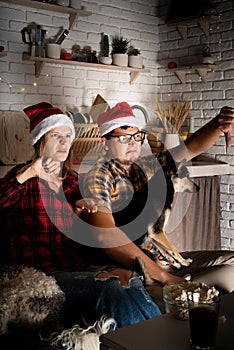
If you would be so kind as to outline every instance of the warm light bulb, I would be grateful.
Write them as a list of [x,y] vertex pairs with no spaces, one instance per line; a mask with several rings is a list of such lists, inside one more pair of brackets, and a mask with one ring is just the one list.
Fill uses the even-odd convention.
[[32,84],[35,88],[37,85],[37,83],[35,82]]

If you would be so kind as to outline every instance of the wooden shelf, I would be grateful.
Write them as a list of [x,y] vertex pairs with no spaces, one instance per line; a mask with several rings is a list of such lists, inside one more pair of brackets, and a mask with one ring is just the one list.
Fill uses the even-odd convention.
[[[22,59],[25,61],[31,61],[35,62],[35,76],[39,77],[43,68],[46,63],[65,65],[71,65],[79,67],[98,69],[112,70],[121,71],[126,71],[130,73],[130,84],[133,84],[136,80],[140,73],[150,72],[150,70],[142,68],[142,69],[127,67],[121,67],[112,65],[94,64],[95,63],[80,62],[69,60],[54,59],[48,58],[36,57],[32,57],[27,53],[23,53]],[[27,7],[31,7],[44,10],[63,13],[67,13],[70,15],[69,20],[69,29],[72,29],[79,16],[89,16],[93,13],[87,11],[74,9],[69,7],[60,6],[55,4],[45,3],[33,0],[0,0],[0,2],[3,2],[15,4]]]
[[72,30],[79,16],[80,17],[86,17],[91,15],[92,13],[88,11],[80,10],[69,7],[66,7],[54,4],[46,3],[33,0],[0,0],[2,2],[10,3],[20,5],[22,6],[35,8],[54,12],[65,13],[69,14],[69,30]]
[[210,33],[210,24],[211,20],[219,18],[216,16],[212,16],[210,17],[204,17],[196,19],[178,22],[179,23],[168,24],[168,26],[176,26],[182,37],[185,41],[187,39],[187,35],[188,27],[198,24],[205,35],[208,37]]
[[35,77],[39,77],[43,68],[46,63],[58,64],[63,65],[72,65],[78,67],[80,67],[96,69],[113,70],[118,71],[125,71],[130,73],[130,84],[133,84],[141,72],[142,73],[149,73],[150,71],[149,69],[141,68],[143,69],[127,67],[123,67],[111,65],[98,64],[94,63],[81,62],[69,60],[56,59],[37,57],[32,57],[27,53],[23,53],[23,55],[22,59],[25,61],[34,61],[35,63]]
[[218,66],[214,64],[210,65],[205,65],[199,64],[201,65],[194,65],[177,67],[177,68],[168,69],[168,71],[172,71],[175,73],[182,84],[186,83],[186,74],[190,72],[197,72],[201,78],[203,82],[207,82],[208,71],[209,72],[215,72]]

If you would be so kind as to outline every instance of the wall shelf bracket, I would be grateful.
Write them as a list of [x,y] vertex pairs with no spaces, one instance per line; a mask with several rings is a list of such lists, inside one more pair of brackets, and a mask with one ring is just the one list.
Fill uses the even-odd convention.
[[186,74],[190,72],[197,72],[203,82],[207,83],[208,72],[215,72],[218,66],[214,64],[204,65],[206,64],[199,64],[201,65],[182,66],[176,68],[170,69],[168,70],[174,72],[182,84],[186,83]]
[[131,71],[130,74],[130,83],[132,86],[140,74],[140,71],[138,70],[136,71]]
[[197,19],[182,21],[177,23],[167,24],[171,26],[174,25],[176,25],[177,29],[181,35],[184,40],[186,40],[188,35],[188,28],[193,26],[195,25],[199,25],[204,34],[208,37],[209,37],[210,31],[210,20],[218,18],[215,16],[207,16],[209,17],[204,17]]
[[198,73],[201,78],[203,82],[207,82],[207,78],[208,72],[207,68],[197,67],[199,68],[196,68],[197,73]]
[[188,39],[187,38],[187,26],[185,25],[178,25],[177,28],[181,35],[184,40]]
[[199,20],[199,24],[204,33],[207,37],[209,37],[210,31],[210,20],[207,18],[203,18]]
[[175,73],[182,84],[186,83],[186,73],[188,73],[184,70],[177,70],[179,71],[175,71]]
[[41,61],[35,61],[35,76],[38,78],[40,75],[45,64],[45,62]]

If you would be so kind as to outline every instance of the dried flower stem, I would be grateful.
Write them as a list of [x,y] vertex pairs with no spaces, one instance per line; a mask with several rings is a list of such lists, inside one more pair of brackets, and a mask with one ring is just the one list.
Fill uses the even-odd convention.
[[173,99],[171,105],[168,105],[168,109],[166,110],[162,109],[161,105],[160,105],[159,101],[156,100],[157,109],[156,112],[159,116],[164,126],[166,133],[178,133],[184,121],[187,117],[189,113],[190,105],[188,101],[185,101],[185,102],[181,104],[178,99],[176,103],[175,103]]

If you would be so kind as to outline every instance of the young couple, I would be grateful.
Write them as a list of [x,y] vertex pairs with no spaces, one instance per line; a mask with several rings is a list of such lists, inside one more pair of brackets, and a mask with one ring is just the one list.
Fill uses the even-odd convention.
[[[118,227],[115,221],[115,213],[121,212],[118,206],[124,198],[129,199],[129,193],[136,191],[158,171],[155,157],[141,158],[140,153],[144,138],[144,134],[137,125],[133,112],[126,102],[119,103],[113,108],[99,116],[98,123],[103,144],[106,154],[87,175],[84,181],[84,193],[79,191],[78,176],[72,169],[71,147],[75,136],[74,126],[70,118],[59,109],[46,102],[43,102],[23,109],[30,121],[30,130],[31,142],[35,149],[35,158],[27,164],[18,165],[9,171],[0,181],[0,212],[2,227],[0,241],[0,264],[14,264],[32,266],[54,277],[65,294],[64,316],[73,311],[72,323],[80,322],[80,314],[87,323],[99,319],[103,316],[115,319],[117,329],[161,314],[160,310],[144,287],[142,277],[131,268],[137,256],[141,257],[156,285],[161,285],[184,282],[184,272],[182,268],[178,273],[166,271],[143,253],[124,231],[122,226]],[[179,161],[185,158],[190,159],[211,147],[223,132],[231,133],[234,123],[234,108],[224,107],[217,116],[195,133],[186,143],[186,152],[179,147],[171,151],[175,160]],[[234,252],[218,251],[209,255],[204,252],[194,256],[195,269],[192,274],[193,280],[197,280],[195,275],[204,272],[204,283],[209,275],[214,276],[208,282],[219,286],[222,280],[229,279],[222,286],[228,292],[233,290],[233,279],[229,276],[234,273]],[[83,238],[85,234],[95,237],[96,243],[90,238],[92,250],[85,247]],[[92,255],[94,245],[99,253],[96,260],[96,254]],[[85,213],[85,222],[78,218]],[[102,261],[106,264],[103,268]]]

